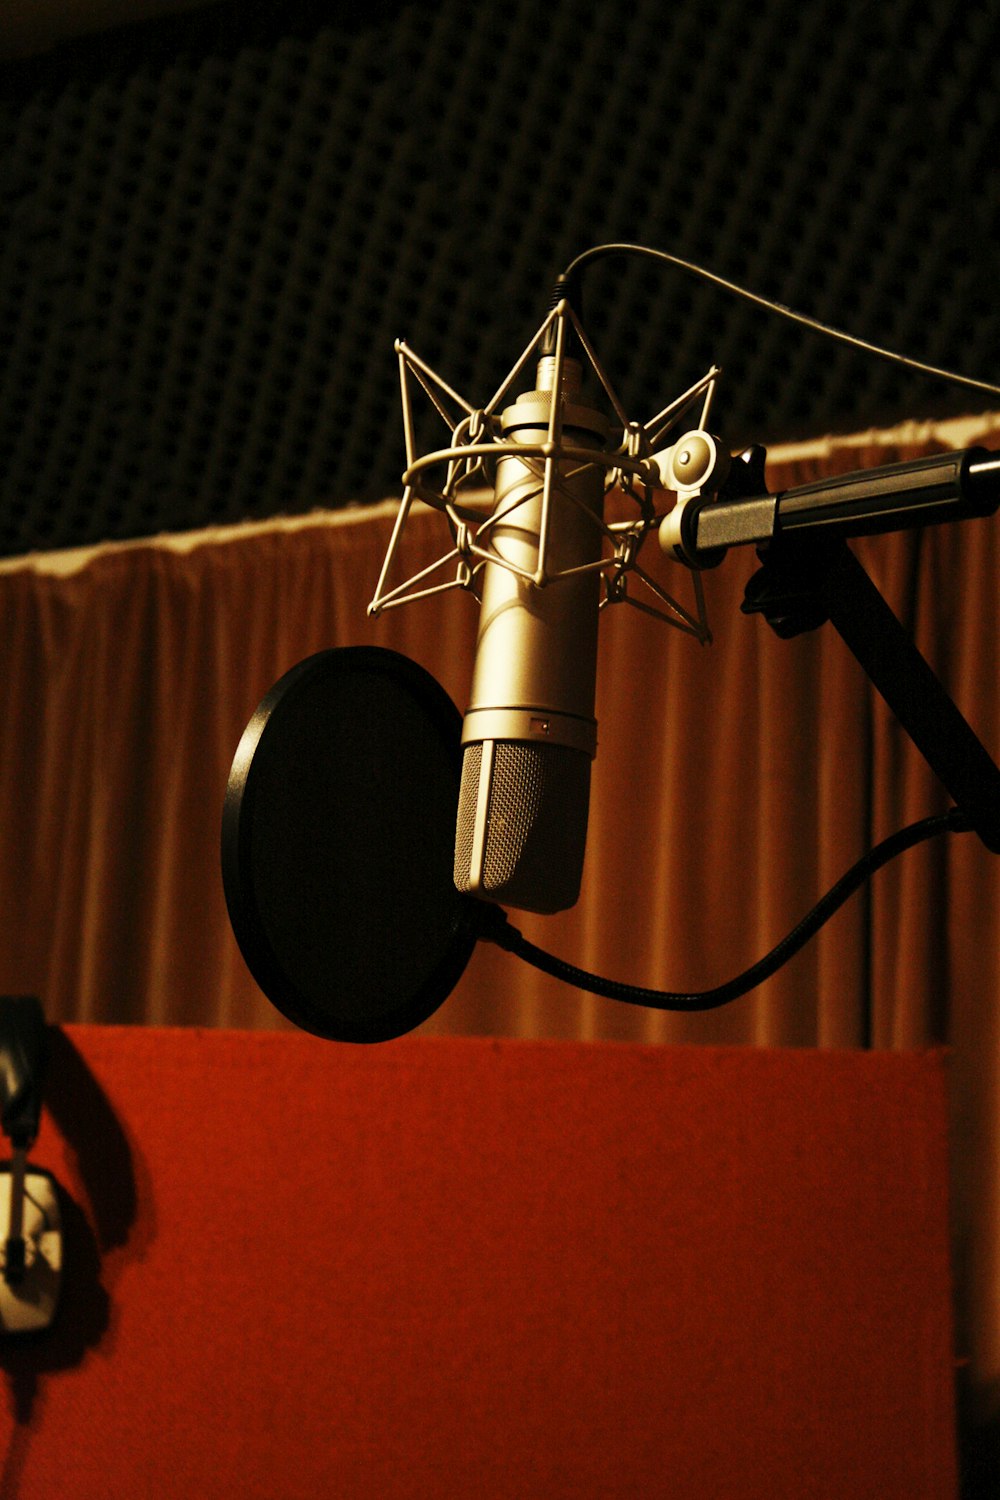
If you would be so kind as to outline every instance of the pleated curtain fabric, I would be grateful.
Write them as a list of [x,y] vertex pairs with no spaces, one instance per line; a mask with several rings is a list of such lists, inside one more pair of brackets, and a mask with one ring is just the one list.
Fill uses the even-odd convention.
[[[455,591],[368,619],[366,613],[394,520],[386,506],[95,550],[85,558],[31,558],[0,570],[0,985],[6,993],[38,993],[51,1020],[242,1027],[284,1026],[249,976],[228,926],[219,870],[219,823],[228,770],[242,730],[265,692],[296,661],[327,647],[373,642],[420,661],[463,708],[473,665],[476,601]],[[705,648],[624,605],[603,612],[598,681],[598,735],[583,893],[575,909],[555,917],[516,916],[528,938],[598,974],[669,989],[703,989],[730,978],[772,946],[869,845],[910,821],[946,807],[949,800],[830,626],[786,642],[738,608],[757,559],[743,548],[703,578],[714,642]],[[706,1016],[678,1016],[583,996],[481,943],[457,989],[426,1026],[427,1031],[669,1043],[951,1049],[956,1266],[961,1343],[985,1408],[1000,1383],[1000,1326],[994,1290],[1000,1277],[1000,865],[970,834],[923,844],[877,875],[789,965],[749,996]],[[994,757],[1000,754],[996,585],[1000,524],[990,519],[855,542],[856,553]],[[822,456],[770,464],[770,487],[913,457],[940,443],[891,444],[875,433],[868,445],[830,444]],[[447,549],[443,520],[429,510],[410,518],[400,567],[412,575]],[[690,576],[658,556],[651,567],[673,592],[687,598]],[[1000,423],[980,441],[1000,447]]]

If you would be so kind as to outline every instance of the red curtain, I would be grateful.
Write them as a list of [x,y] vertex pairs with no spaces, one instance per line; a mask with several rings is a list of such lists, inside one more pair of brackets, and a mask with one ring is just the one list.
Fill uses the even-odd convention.
[[[248,976],[228,926],[219,873],[219,817],[229,767],[243,727],[268,687],[297,660],[329,646],[368,642],[390,646],[422,662],[462,707],[471,675],[477,607],[454,592],[367,620],[366,611],[392,525],[392,506],[4,564],[0,577],[3,714],[0,724],[0,987],[40,995],[51,1020],[261,1027],[283,1025]],[[583,894],[571,913],[517,921],[527,937],[585,967],[644,985],[701,989],[733,976],[770,947],[874,840],[948,803],[945,795],[830,627],[786,643],[738,609],[755,557],[744,549],[704,578],[715,644],[706,648],[624,606],[604,611],[598,681],[599,736]],[[999,867],[971,834],[922,845],[877,875],[795,960],[759,990],[719,1012],[693,1018],[640,1010],[581,995],[481,944],[458,988],[425,1029],[440,1032],[755,1045],[915,1048],[943,1042],[950,1046],[959,1333],[986,1416],[1000,1386],[1000,1158]],[[1000,755],[1000,706],[996,689],[998,527],[992,520],[857,542],[856,551],[991,753]],[[771,487],[913,456],[939,439],[901,444],[876,436],[769,465]],[[404,567],[414,573],[446,548],[441,520],[430,511],[413,518],[404,539]],[[689,575],[658,559],[653,570],[678,595],[691,587]],[[979,440],[1000,447],[1000,427]]]

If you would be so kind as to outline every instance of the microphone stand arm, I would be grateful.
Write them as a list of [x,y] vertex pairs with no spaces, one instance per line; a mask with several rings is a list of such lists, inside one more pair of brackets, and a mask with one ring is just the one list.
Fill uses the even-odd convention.
[[829,477],[775,494],[764,493],[764,448],[752,447],[735,460],[717,499],[694,500],[685,505],[682,531],[688,563],[699,568],[715,564],[728,546],[752,543],[760,547],[803,531],[843,537],[890,532],[923,525],[992,515],[1000,505],[1000,455],[978,448],[927,456],[917,460]]
[[[764,448],[752,448],[733,462],[716,497],[691,494],[664,520],[663,549],[698,570],[717,565],[730,545],[755,544],[762,566],[747,586],[743,610],[762,613],[779,635],[788,638],[830,620],[953,797],[956,807],[894,833],[856,863],[770,953],[732,980],[703,992],[678,993],[625,984],[585,972],[539,949],[515,929],[500,906],[476,902],[479,935],[568,984],[598,995],[656,1009],[692,1013],[724,1006],[763,982],[798,950],[866,878],[905,849],[944,831],[975,831],[990,850],[1000,854],[1000,771],[847,545],[847,536],[903,529],[913,525],[992,514],[1000,505],[1000,456],[978,449],[839,477],[775,494],[765,494]],[[680,462],[696,451],[685,440]]]
[[[740,495],[687,502],[684,520],[689,558],[698,568],[716,564],[730,545],[755,544],[762,564],[747,586],[742,610],[763,615],[779,635],[786,639],[830,621],[988,849],[1000,854],[1000,770],[845,542],[847,537],[906,529],[912,526],[992,514],[1000,505],[1000,456],[978,448],[826,479],[777,494]],[[763,474],[763,449],[752,449],[734,464],[736,490],[750,488]]]

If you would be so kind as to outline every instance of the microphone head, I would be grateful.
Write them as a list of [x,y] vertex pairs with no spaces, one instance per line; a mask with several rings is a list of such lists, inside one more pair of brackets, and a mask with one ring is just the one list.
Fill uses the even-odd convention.
[[566,745],[515,740],[486,740],[465,745],[455,844],[454,883],[458,891],[521,909],[549,914],[571,907],[579,897],[588,821],[591,754]]
[[[596,751],[595,690],[605,471],[606,419],[594,409],[563,399],[576,393],[577,367],[568,360],[557,388],[557,360],[545,354],[539,364],[538,389],[524,393],[502,415],[504,437],[513,444],[498,462],[488,559],[480,577],[480,617],[473,682],[462,734],[465,750],[456,838],[454,879],[458,890],[520,909],[549,914],[571,907],[579,897],[588,817],[591,761]],[[536,448],[548,446],[554,415],[560,415],[559,461],[539,463]]]
[[477,902],[456,890],[452,880],[454,818],[461,772],[460,713],[442,688],[415,662],[382,648],[350,647],[320,652],[288,671],[264,698],[242,736],[230,774],[222,818],[222,875],[231,924],[247,966],[271,1003],[297,1025],[321,1037],[348,1042],[376,1042],[410,1031],[436,1010],[460,979],[477,940]]

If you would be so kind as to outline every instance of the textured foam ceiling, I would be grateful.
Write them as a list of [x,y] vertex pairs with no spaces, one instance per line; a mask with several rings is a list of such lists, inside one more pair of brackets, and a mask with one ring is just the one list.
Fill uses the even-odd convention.
[[[0,550],[8,554],[366,500],[397,492],[403,456],[393,338],[401,334],[472,402],[489,397],[545,313],[553,276],[581,249],[606,239],[645,240],[880,344],[1000,382],[1000,92],[995,82],[1000,0],[962,5],[883,0],[878,4],[634,0],[628,8],[585,1],[437,4],[228,5],[78,41],[0,69]],[[619,260],[595,267],[585,281],[587,326],[629,409],[647,416],[718,360],[725,371],[715,419],[731,445],[988,408],[991,398],[935,384],[826,343],[673,272]]]

